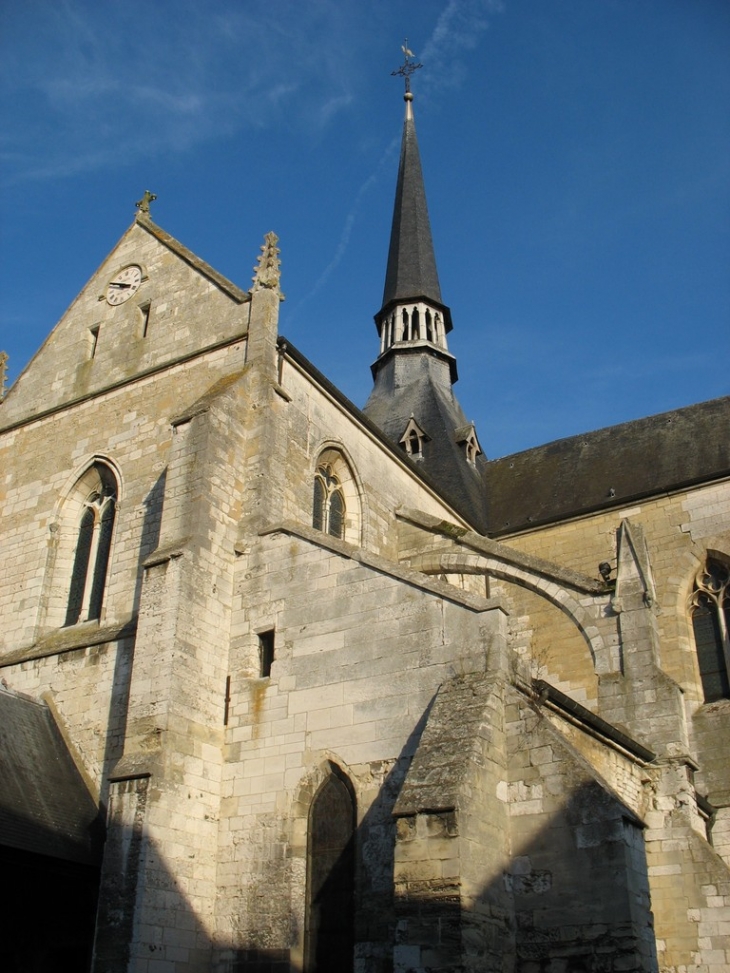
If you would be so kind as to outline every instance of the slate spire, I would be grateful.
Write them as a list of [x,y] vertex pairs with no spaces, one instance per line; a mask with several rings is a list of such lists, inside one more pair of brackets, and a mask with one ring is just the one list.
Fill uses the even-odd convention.
[[403,49],[407,63],[395,73],[404,75],[406,108],[382,308],[374,318],[380,339],[380,354],[372,366],[374,388],[364,408],[365,414],[430,477],[446,496],[479,530],[484,522],[485,504],[481,472],[483,460],[473,424],[468,422],[452,390],[457,378],[456,360],[448,349],[446,336],[452,329],[450,309],[442,302],[413,113],[413,98],[409,83],[410,75],[417,67],[406,45]]
[[404,96],[406,108],[389,251],[383,299],[383,307],[394,301],[417,298],[425,298],[440,304],[441,295],[434,251],[412,106],[413,94],[408,90]]
[[420,65],[412,64],[412,54],[404,47],[407,64],[395,73],[405,75],[406,87],[404,98],[406,105],[382,307],[375,319],[381,341],[380,357],[372,367],[376,378],[381,365],[394,353],[412,350],[413,342],[426,343],[435,355],[448,360],[452,383],[457,380],[456,363],[447,350],[446,334],[452,329],[450,310],[442,302],[413,113],[413,95],[410,90],[409,75]]

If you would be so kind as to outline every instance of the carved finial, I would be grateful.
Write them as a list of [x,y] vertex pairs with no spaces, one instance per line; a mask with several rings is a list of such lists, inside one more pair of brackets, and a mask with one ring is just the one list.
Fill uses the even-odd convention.
[[277,246],[278,238],[275,233],[270,232],[265,235],[264,244],[261,248],[261,254],[258,259],[253,280],[253,291],[263,288],[278,290],[280,281],[280,263],[278,255],[280,251]]
[[156,194],[152,193],[148,190],[145,190],[143,197],[135,203],[135,207],[139,210],[140,214],[149,215],[150,213],[150,203],[158,198]]
[[4,399],[7,374],[7,369],[8,355],[4,352],[0,352],[0,403]]
[[401,47],[404,57],[404,64],[390,74],[393,76],[403,76],[405,83],[405,100],[412,100],[410,84],[410,76],[417,70],[424,66],[420,63],[415,63],[415,56],[408,46],[407,37]]

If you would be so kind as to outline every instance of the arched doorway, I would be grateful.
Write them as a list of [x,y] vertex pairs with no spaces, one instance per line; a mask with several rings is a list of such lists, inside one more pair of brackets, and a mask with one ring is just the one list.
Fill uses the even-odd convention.
[[355,806],[354,797],[348,782],[333,769],[319,788],[311,807],[309,816],[308,843],[307,916],[305,947],[305,973],[351,973],[353,968],[354,928],[354,848]]

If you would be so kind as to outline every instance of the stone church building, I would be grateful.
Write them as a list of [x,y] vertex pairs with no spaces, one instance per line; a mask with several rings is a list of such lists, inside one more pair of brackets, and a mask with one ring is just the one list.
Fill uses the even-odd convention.
[[0,966],[7,973],[487,973],[727,973],[730,962],[730,399],[719,399],[489,461],[454,394],[458,366],[448,347],[452,316],[440,293],[409,91],[383,300],[375,319],[373,392],[361,411],[279,333],[280,271],[276,236],[267,235],[249,291],[229,281],[154,223],[145,197],[137,216],[6,395],[0,409],[0,678],[0,849],[4,890]]

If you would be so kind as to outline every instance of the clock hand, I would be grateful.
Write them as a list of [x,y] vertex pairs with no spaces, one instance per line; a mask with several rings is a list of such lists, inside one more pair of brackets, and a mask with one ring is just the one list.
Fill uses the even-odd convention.
[[131,283],[115,282],[110,282],[110,286],[118,288],[127,288],[131,287]]

